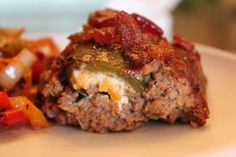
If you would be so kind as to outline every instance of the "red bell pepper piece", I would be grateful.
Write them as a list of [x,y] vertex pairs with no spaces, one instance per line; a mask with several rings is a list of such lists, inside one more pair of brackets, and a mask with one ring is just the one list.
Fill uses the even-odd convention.
[[4,125],[11,126],[15,124],[26,120],[27,118],[24,112],[18,109],[13,109],[3,112],[0,113],[0,124]]
[[4,91],[0,91],[0,112],[3,111],[11,109],[10,103],[8,97],[7,93]]

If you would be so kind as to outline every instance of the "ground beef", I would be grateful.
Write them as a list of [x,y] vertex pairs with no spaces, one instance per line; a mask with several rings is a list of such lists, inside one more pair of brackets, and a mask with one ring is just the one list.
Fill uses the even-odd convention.
[[[71,89],[67,89],[62,92],[60,96],[55,104],[47,103],[43,106],[43,110],[49,118],[54,119],[61,125],[75,125],[75,126],[79,125],[83,130],[99,132],[102,133],[110,131],[130,131],[135,129],[143,125],[143,123],[148,120],[144,115],[142,111],[144,106],[144,100],[138,95],[133,95],[129,97],[129,103],[125,105],[121,113],[118,108],[117,104],[112,101],[107,94],[102,94],[98,93],[89,98],[85,97],[78,100],[79,93]],[[58,91],[56,89],[49,93],[53,94]],[[46,91],[50,86],[45,86]]]
[[44,88],[44,90],[42,92],[43,95],[46,96],[50,95],[53,96],[58,96],[63,90],[63,88],[60,82],[53,76],[50,80],[48,84],[46,86],[48,87]]
[[[171,73],[172,68],[171,70],[168,66],[166,67],[162,67],[158,70],[156,72],[156,68],[152,68],[154,70],[149,73],[150,74],[150,78],[147,84],[148,85],[147,89],[143,94],[146,101],[145,109],[144,110],[145,114],[148,118],[157,120],[158,119],[162,119],[167,121],[171,123],[174,123],[178,117],[179,118],[184,117],[183,114],[184,114],[183,110],[189,109],[189,110],[194,107],[196,103],[195,100],[194,95],[192,92],[190,85],[186,79],[180,78],[175,78]],[[152,63],[152,67],[153,67],[157,67],[155,66]],[[158,67],[159,63],[157,63],[156,62]]]

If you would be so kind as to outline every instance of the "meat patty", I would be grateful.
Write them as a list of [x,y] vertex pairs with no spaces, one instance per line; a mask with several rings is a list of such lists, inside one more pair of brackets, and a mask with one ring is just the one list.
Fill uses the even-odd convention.
[[204,125],[209,114],[205,93],[206,87],[206,79],[203,73],[200,62],[200,57],[192,43],[179,36],[175,36],[172,43],[169,43],[162,35],[161,29],[153,23],[140,15],[134,14],[129,14],[112,10],[103,10],[93,13],[89,18],[88,23],[84,26],[84,31],[70,36],[70,43],[63,52],[60,57],[54,60],[54,64],[41,77],[39,94],[42,96],[43,112],[51,119],[56,120],[58,124],[79,126],[83,130],[98,132],[102,133],[110,131],[131,131],[141,126],[149,120],[156,120],[160,119],[168,122],[173,123],[178,119],[184,122],[189,123],[194,127],[199,127]]

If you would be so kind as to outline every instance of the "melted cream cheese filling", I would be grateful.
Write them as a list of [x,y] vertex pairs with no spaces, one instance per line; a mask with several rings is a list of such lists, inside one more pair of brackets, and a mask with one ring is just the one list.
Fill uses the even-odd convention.
[[133,90],[130,86],[121,79],[117,78],[116,78],[113,76],[99,72],[91,72],[87,70],[81,69],[75,69],[72,71],[72,75],[71,80],[73,88],[77,90],[78,89],[83,89],[87,90],[89,88],[97,88],[98,92],[107,92],[112,100],[118,104],[119,111],[121,111],[123,107],[122,108],[123,105],[128,103],[128,97],[126,92],[128,88],[131,88]]

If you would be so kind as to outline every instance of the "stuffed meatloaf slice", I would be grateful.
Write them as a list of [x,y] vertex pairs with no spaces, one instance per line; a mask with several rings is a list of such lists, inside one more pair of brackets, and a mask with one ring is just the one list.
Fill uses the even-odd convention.
[[41,76],[40,91],[43,105],[42,109],[49,118],[54,119],[60,124],[65,125],[72,125],[79,126],[84,130],[99,132],[116,131],[128,131],[136,129],[150,119],[160,119],[173,123],[178,119],[184,122],[190,123],[194,127],[198,127],[204,125],[209,113],[207,105],[205,92],[206,80],[200,64],[200,57],[192,44],[179,36],[175,36],[172,43],[168,43],[166,39],[162,36],[162,32],[160,28],[142,16],[135,14],[129,14],[108,9],[95,12],[90,15],[88,22],[84,27],[83,32],[77,33],[69,37],[71,41],[60,57],[54,60],[54,64]]
[[[141,96],[141,92],[144,91],[145,86],[144,82],[133,75],[128,75],[129,71],[121,55],[121,51],[116,49],[112,50],[103,46],[95,45],[90,43],[88,44],[82,44],[74,45],[74,50],[72,50],[69,56],[63,57],[63,60],[58,59],[58,62],[64,62],[59,67],[62,71],[56,74],[49,70],[49,71],[44,74],[42,81],[46,83],[42,91],[43,94],[47,99],[43,108],[46,114],[50,118],[55,118],[59,124],[66,124],[79,125],[84,130],[103,132],[110,130],[115,131],[127,130],[126,131],[132,130],[142,125],[147,119],[142,112],[144,106],[144,101]],[[56,98],[56,102],[52,102],[53,97]]]

